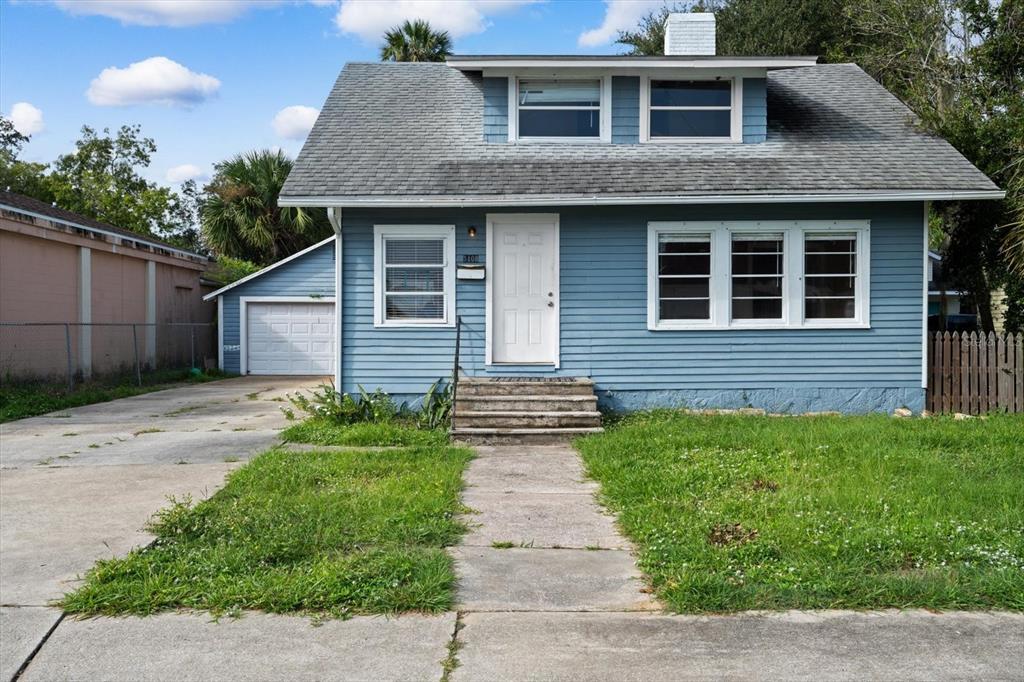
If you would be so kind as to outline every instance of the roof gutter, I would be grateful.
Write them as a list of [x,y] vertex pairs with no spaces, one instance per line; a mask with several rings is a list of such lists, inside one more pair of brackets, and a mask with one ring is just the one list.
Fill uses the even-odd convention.
[[938,191],[921,191],[861,193],[803,194],[680,195],[626,196],[595,195],[591,196],[468,197],[456,198],[429,196],[381,197],[353,196],[280,196],[277,203],[281,206],[312,207],[369,207],[392,208],[417,207],[482,207],[577,206],[704,204],[804,203],[831,202],[871,202],[997,200],[1005,197],[1003,190]]
[[203,261],[208,260],[205,256],[166,245],[146,240],[142,235],[138,237],[125,235],[95,227],[32,211],[0,203],[0,210],[7,211],[68,226],[77,229],[93,233],[116,238],[120,240],[126,240],[145,245],[154,249],[159,249],[178,256],[199,259]]

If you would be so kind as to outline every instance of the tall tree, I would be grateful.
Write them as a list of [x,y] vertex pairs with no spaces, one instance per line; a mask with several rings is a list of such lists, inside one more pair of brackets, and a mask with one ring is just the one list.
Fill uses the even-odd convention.
[[46,177],[47,165],[23,161],[18,158],[23,146],[30,140],[29,136],[24,135],[17,131],[12,122],[4,117],[0,117],[0,189],[7,190],[33,197],[51,203],[54,199]]
[[238,155],[215,165],[215,176],[205,189],[207,196],[202,204],[201,215],[204,239],[217,254],[268,265],[329,236],[331,229],[324,210],[280,207],[277,199],[293,162],[281,151],[261,150]]
[[417,19],[412,21],[406,21],[401,25],[393,28],[384,34],[384,44],[381,48],[380,57],[382,61],[409,62],[442,62],[452,53],[452,42],[448,31],[435,31],[426,20]]
[[173,191],[145,179],[141,173],[149,166],[156,147],[154,139],[142,136],[139,125],[124,125],[113,135],[108,128],[101,132],[84,125],[74,151],[58,157],[47,180],[54,199],[60,207],[137,233],[160,237],[171,234],[183,227],[170,209],[174,199]]
[[643,17],[635,30],[620,32],[617,42],[630,48],[629,55],[663,55],[665,21],[672,12],[713,11],[716,15],[716,33],[717,53],[725,55],[819,55],[827,57],[842,37],[843,7],[851,0],[698,0],[694,2],[678,2],[649,13]]

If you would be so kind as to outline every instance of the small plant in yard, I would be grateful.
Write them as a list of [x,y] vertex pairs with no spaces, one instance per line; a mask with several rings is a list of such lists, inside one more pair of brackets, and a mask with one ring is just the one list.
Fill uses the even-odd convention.
[[399,404],[381,388],[369,393],[360,385],[358,397],[338,391],[333,384],[323,384],[308,394],[288,395],[292,407],[282,410],[291,422],[296,419],[296,411],[309,417],[287,428],[282,435],[285,441],[331,445],[372,446],[396,446],[438,444],[447,442],[446,428],[451,411],[452,397],[450,386],[435,382],[423,397],[419,412],[411,411],[406,404]]

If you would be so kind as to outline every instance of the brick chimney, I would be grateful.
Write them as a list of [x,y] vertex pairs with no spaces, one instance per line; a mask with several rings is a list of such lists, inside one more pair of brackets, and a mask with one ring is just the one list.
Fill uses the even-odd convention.
[[714,56],[716,52],[716,25],[714,13],[671,13],[666,20],[664,54],[674,56]]

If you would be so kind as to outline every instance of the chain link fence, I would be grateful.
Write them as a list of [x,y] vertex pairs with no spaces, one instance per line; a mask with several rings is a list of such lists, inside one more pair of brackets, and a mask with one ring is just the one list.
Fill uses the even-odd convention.
[[41,382],[65,383],[70,390],[78,383],[94,379],[123,377],[141,385],[145,376],[156,371],[175,369],[191,369],[208,370],[217,368],[217,331],[215,323],[38,323],[0,322],[0,383]]

